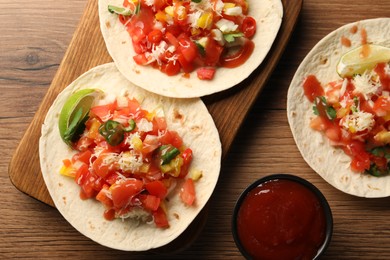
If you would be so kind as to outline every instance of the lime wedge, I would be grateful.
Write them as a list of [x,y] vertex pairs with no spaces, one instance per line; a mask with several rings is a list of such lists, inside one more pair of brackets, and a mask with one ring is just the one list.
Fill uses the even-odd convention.
[[89,112],[94,100],[98,93],[96,89],[84,89],[73,93],[66,101],[61,111],[59,118],[59,127],[60,135],[63,140],[66,144],[71,145],[75,138],[83,132],[85,128],[85,122],[88,118]]
[[342,78],[347,77],[351,77],[356,74],[360,74],[364,73],[364,71],[373,69],[377,63],[386,62],[390,62],[390,48],[378,45],[370,44],[366,44],[352,50],[344,54],[337,65],[337,72]]

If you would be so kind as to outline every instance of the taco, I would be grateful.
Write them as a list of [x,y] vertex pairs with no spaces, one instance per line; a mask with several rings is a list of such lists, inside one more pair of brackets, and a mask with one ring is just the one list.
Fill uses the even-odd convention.
[[[308,54],[299,66],[288,90],[287,107],[288,119],[294,139],[303,157],[310,167],[329,183],[343,192],[360,197],[384,197],[390,195],[389,156],[388,152],[389,143],[384,137],[388,130],[388,109],[385,105],[388,100],[390,85],[390,70],[389,65],[390,57],[386,59],[381,53],[385,47],[390,47],[390,18],[377,18],[350,23],[332,32],[320,41]],[[353,59],[359,62],[354,64]]]
[[[122,76],[113,63],[108,63],[94,68],[79,77],[60,93],[49,110],[42,127],[42,134],[39,141],[40,164],[44,180],[55,205],[66,220],[82,234],[107,247],[128,251],[141,251],[163,246],[177,238],[189,225],[203,208],[213,192],[219,176],[221,156],[221,145],[217,129],[206,107],[200,99],[174,99],[152,94],[134,85]],[[65,112],[67,105],[76,96],[84,96],[85,101],[83,105],[78,104],[73,112]],[[63,114],[72,114],[67,127],[62,126]]]
[[101,31],[109,53],[122,74],[137,85],[152,92],[166,96],[182,98],[198,97],[222,91],[232,87],[244,80],[261,64],[269,51],[280,27],[283,14],[283,7],[280,0],[222,0],[183,1],[111,0],[99,0],[99,14]]

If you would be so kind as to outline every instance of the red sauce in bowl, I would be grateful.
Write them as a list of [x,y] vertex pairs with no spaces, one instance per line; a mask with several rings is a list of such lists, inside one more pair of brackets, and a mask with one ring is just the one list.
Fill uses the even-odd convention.
[[253,259],[312,259],[316,257],[326,238],[327,232],[327,220],[323,205],[317,195],[305,185],[293,180],[280,178],[266,181],[256,186],[249,191],[242,200],[236,215],[236,235],[243,250]]

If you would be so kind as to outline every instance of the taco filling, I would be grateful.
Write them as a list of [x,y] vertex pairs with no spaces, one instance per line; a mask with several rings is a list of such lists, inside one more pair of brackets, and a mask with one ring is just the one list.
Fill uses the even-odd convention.
[[181,186],[179,195],[184,206],[193,206],[195,199],[194,179],[198,180],[201,176],[195,169],[192,176],[188,176],[189,169],[193,156],[191,148],[187,147],[177,132],[168,129],[162,108],[152,111],[148,111],[142,108],[137,99],[120,96],[114,102],[90,107],[89,117],[81,127],[85,128],[81,135],[72,139],[71,147],[77,151],[71,158],[64,158],[60,173],[73,179],[80,187],[80,198],[85,199],[95,199],[103,204],[105,208],[104,216],[108,221],[117,218],[135,218],[144,222],[151,222],[160,228],[169,228],[169,223],[167,217],[166,197],[177,185]]
[[251,55],[254,48],[252,38],[256,32],[256,20],[248,15],[249,3],[244,0],[172,0],[168,1],[162,0],[124,0],[123,6],[107,5],[108,11],[118,15],[118,19],[125,27],[130,36],[135,54],[133,58],[138,65],[151,66],[170,76],[182,73],[188,77],[192,71],[196,71],[198,78],[202,80],[209,80],[213,79],[217,67],[233,68],[242,65]]
[[46,185],[56,207],[66,220],[82,234],[107,247],[128,251],[142,251],[166,245],[182,234],[204,208],[213,192],[219,177],[222,150],[217,128],[206,106],[199,98],[189,99],[176,99],[164,97],[148,92],[128,81],[118,70],[114,63],[108,63],[93,68],[76,79],[59,94],[48,111],[42,127],[42,134],[39,141],[39,154],[42,173]]
[[310,75],[306,77],[303,83],[303,87],[305,95],[309,101],[313,103],[313,112],[315,116],[310,120],[310,127],[325,134],[333,146],[341,147],[347,155],[351,157],[350,167],[355,172],[361,173],[365,172],[375,176],[382,176],[390,174],[390,63],[378,63],[373,69],[367,70],[363,73],[326,83],[319,82],[315,75]]

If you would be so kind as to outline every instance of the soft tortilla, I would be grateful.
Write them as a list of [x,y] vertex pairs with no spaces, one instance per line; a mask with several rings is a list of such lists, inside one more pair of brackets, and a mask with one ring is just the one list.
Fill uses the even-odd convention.
[[[313,73],[323,85],[324,84],[340,78],[336,71],[336,66],[342,55],[348,51],[361,45],[361,37],[360,32],[363,27],[367,32],[367,42],[390,47],[390,18],[377,18],[348,24],[334,31],[321,40],[309,53],[305,58],[299,67],[292,81],[288,91],[287,108],[288,120],[296,143],[303,157],[310,167],[328,182],[338,189],[344,192],[361,197],[384,197],[390,195],[390,176],[380,178],[371,176],[367,174],[361,174],[352,172],[350,168],[350,157],[345,154],[342,149],[333,147],[322,133],[312,130],[309,126],[310,119],[314,116],[311,104],[304,95],[303,90],[303,81],[306,76]],[[346,37],[351,40],[352,46],[348,48],[342,45],[340,40],[342,36]],[[356,26],[359,28],[358,32],[354,33],[350,30]]]
[[[40,160],[42,173],[49,192],[56,206],[65,219],[81,233],[104,246],[127,251],[140,251],[163,246],[178,237],[190,224],[205,205],[212,193],[217,182],[220,170],[221,152],[221,145],[218,132],[210,114],[201,100],[197,98],[180,100],[159,96],[148,92],[135,86],[122,76],[113,63],[109,63],[94,68],[82,75],[61,92],[48,112],[42,128],[42,135],[39,142]],[[194,157],[191,167],[202,171],[204,176],[195,183],[197,195],[195,206],[186,207],[177,196],[170,196],[168,204],[170,228],[166,229],[160,229],[151,224],[139,224],[135,221],[127,220],[106,221],[103,216],[104,208],[100,203],[92,199],[82,201],[79,197],[79,187],[72,179],[59,174],[63,159],[70,158],[74,153],[61,139],[58,128],[58,118],[61,109],[68,97],[75,91],[84,88],[98,88],[110,94],[105,98],[109,99],[126,93],[139,99],[144,98],[141,106],[150,111],[161,105],[167,120],[168,128],[177,131],[183,138],[184,143],[192,149]],[[174,193],[178,192],[180,187],[178,185]]]
[[269,51],[276,37],[278,31],[280,27],[283,14],[283,7],[280,0],[248,0],[249,6],[249,14],[257,20],[257,31],[253,39],[255,44],[255,48],[251,56],[245,64],[234,69],[218,68],[213,80],[199,80],[195,72],[191,73],[190,79],[183,77],[181,73],[175,76],[169,76],[150,66],[139,66],[134,62],[133,57],[135,55],[129,35],[120,22],[116,14],[111,14],[107,8],[108,4],[119,6],[123,5],[123,0],[99,0],[99,13],[101,30],[109,53],[113,59],[119,70],[123,75],[135,84],[145,89],[158,94],[171,97],[185,98],[198,97],[222,91],[232,87],[244,80],[261,64]]

